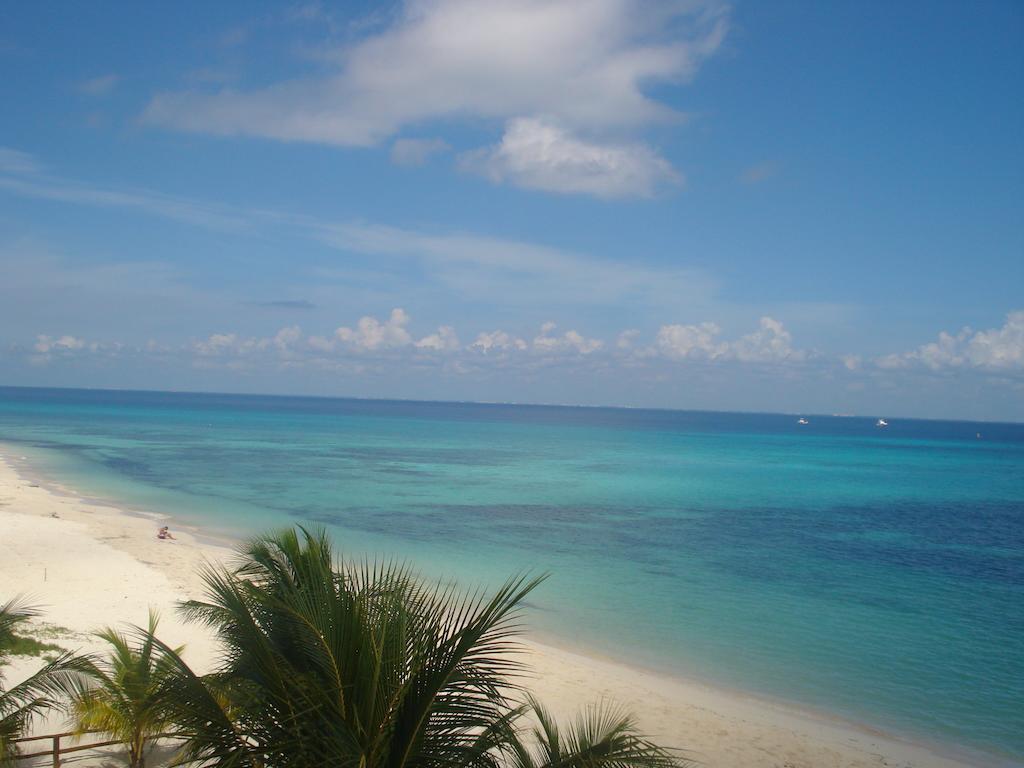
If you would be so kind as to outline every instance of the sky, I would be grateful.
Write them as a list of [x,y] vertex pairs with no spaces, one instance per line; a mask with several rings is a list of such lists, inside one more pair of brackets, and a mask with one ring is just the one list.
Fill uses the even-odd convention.
[[8,3],[0,18],[0,385],[105,387],[1024,421],[1024,5],[1014,0],[899,3],[682,0],[409,0],[398,3]]

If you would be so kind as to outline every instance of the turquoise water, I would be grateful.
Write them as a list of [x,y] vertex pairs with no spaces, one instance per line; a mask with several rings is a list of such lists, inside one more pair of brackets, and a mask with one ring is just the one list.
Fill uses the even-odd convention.
[[525,568],[553,574],[533,599],[529,622],[542,636],[640,664],[796,702],[909,735],[1001,755],[1012,762],[1024,761],[1024,426],[897,420],[880,430],[871,419],[815,417],[801,427],[794,416],[484,405],[0,388],[0,442],[15,443],[72,488],[144,509],[166,511],[211,531],[237,534],[297,522],[323,523],[347,553],[389,553],[411,558],[427,573],[455,576],[468,585],[494,582]]

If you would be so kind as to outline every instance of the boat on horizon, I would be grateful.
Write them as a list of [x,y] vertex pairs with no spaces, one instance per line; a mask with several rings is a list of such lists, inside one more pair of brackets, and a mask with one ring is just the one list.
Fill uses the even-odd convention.
[[883,419],[880,418],[876,423],[875,427],[885,427],[889,426],[888,422]]
[[801,417],[798,421],[797,423],[800,425],[805,425],[809,424],[809,421],[805,418]]

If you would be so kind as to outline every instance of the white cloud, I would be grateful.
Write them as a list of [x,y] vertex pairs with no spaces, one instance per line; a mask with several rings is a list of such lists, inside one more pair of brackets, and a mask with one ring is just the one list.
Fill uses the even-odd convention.
[[401,166],[411,167],[424,165],[433,155],[446,152],[452,148],[448,143],[438,138],[430,139],[413,139],[403,138],[395,141],[392,145],[390,156],[392,163]]
[[192,350],[202,358],[235,357],[254,356],[271,350],[282,358],[288,358],[295,355],[303,338],[302,330],[298,326],[289,326],[281,329],[271,337],[242,337],[235,333],[215,333],[205,339],[192,343]]
[[886,369],[896,369],[922,366],[934,371],[950,368],[978,368],[998,371],[1024,368],[1024,309],[1009,312],[1002,327],[975,332],[967,326],[954,335],[942,331],[936,341],[923,345],[912,351],[887,355],[876,359],[876,366]]
[[0,149],[0,188],[25,197],[106,208],[121,208],[221,231],[255,232],[281,227],[344,251],[366,255],[389,255],[419,260],[429,267],[429,277],[474,300],[495,300],[504,304],[557,302],[596,305],[626,301],[652,308],[677,305],[682,302],[692,307],[710,306],[717,285],[700,270],[609,261],[539,244],[457,232],[436,234],[363,223],[333,223],[283,211],[247,209],[170,196],[147,189],[113,189],[40,173],[31,156],[18,151]]
[[540,332],[533,340],[533,348],[543,353],[573,352],[583,355],[589,355],[601,349],[604,345],[603,341],[596,339],[584,337],[575,330],[570,330],[559,336],[550,335],[556,328],[555,322],[546,322],[541,327]]
[[441,326],[435,333],[427,336],[414,343],[417,348],[436,351],[449,352],[458,351],[461,347],[459,340],[455,331],[451,326]]
[[284,211],[249,209],[169,196],[153,190],[110,188],[41,173],[29,154],[0,147],[0,188],[22,196],[72,204],[129,210],[219,231],[255,233],[284,227],[294,235],[322,242],[340,250],[369,256],[388,255],[420,261],[426,268],[427,278],[473,301],[496,301],[506,305],[520,303],[541,304],[545,303],[601,305],[625,302],[654,309],[685,304],[693,308],[713,308],[716,283],[701,270],[602,259],[544,245],[459,232],[436,234],[360,222],[334,223]]
[[736,359],[746,362],[779,362],[788,360],[797,361],[802,360],[806,353],[792,348],[792,335],[786,330],[781,322],[769,317],[761,317],[758,330],[742,337],[732,345],[732,353]]
[[977,332],[967,341],[967,357],[973,365],[995,368],[1015,368],[1024,367],[1024,309],[1008,313],[1005,324],[1000,328]]
[[[454,326],[443,325],[425,336],[413,336],[409,314],[397,307],[384,320],[365,315],[352,327],[340,327],[331,335],[305,335],[298,325],[287,326],[264,338],[223,331],[185,344],[152,340],[134,345],[94,342],[77,335],[37,335],[32,346],[10,346],[33,366],[90,355],[157,360],[189,360],[198,367],[253,371],[310,367],[325,370],[345,370],[351,373],[401,371],[403,365],[434,364],[459,374],[506,370],[529,374],[552,364],[566,365],[580,373],[617,367],[659,380],[674,376],[674,361],[733,367],[751,365],[780,370],[813,362],[833,373],[859,374],[868,362],[858,355],[828,356],[795,348],[790,332],[775,318],[762,317],[756,330],[733,339],[723,338],[722,328],[714,322],[662,325],[651,340],[643,344],[639,330],[632,328],[611,336],[611,341],[585,336],[574,328],[560,333],[555,322],[545,322],[529,341],[503,330],[478,333],[472,343],[463,345]],[[979,332],[966,328],[954,335],[942,332],[936,341],[909,352],[874,359],[874,366],[885,369],[978,369],[1001,374],[1024,369],[1024,309],[1009,313],[1003,326]]]
[[474,349],[486,354],[492,351],[526,350],[528,346],[526,341],[520,338],[515,337],[501,330],[498,330],[488,333],[481,332],[470,346],[471,349]]
[[65,335],[58,338],[54,338],[47,335],[38,335],[36,344],[33,347],[36,352],[43,353],[47,353],[53,351],[67,350],[72,351],[82,349],[86,347],[86,342],[83,340],[70,335]]
[[459,162],[463,169],[483,175],[495,183],[507,182],[516,186],[557,193],[586,194],[602,198],[651,197],[661,186],[682,183],[682,177],[669,162],[645,145],[599,143],[584,141],[573,136],[550,120],[531,118],[518,118],[509,122],[501,142],[496,146],[464,154]]
[[415,341],[406,327],[411,319],[403,309],[395,308],[384,322],[370,316],[361,317],[354,328],[338,327],[331,337],[319,335],[304,336],[299,326],[289,326],[268,337],[243,337],[233,333],[219,333],[192,344],[191,350],[202,358],[251,356],[268,352],[275,353],[279,359],[298,359],[310,353],[317,355],[332,354],[340,351],[369,352],[382,352],[404,347],[443,352],[455,352],[462,349],[453,326],[442,326],[434,333]]
[[674,360],[732,361],[742,363],[792,363],[808,359],[808,353],[793,348],[791,335],[780,322],[769,317],[761,318],[758,329],[733,341],[721,340],[721,328],[711,321],[693,325],[664,325],[657,332],[653,346],[638,346],[640,331],[632,329],[621,332],[610,347],[603,339],[585,336],[573,328],[559,334],[555,322],[544,322],[534,338],[528,341],[502,330],[479,333],[471,344],[463,347],[454,328],[446,325],[416,341],[409,330],[410,317],[399,307],[383,322],[371,316],[363,316],[354,328],[339,327],[331,337],[315,335],[304,337],[297,326],[284,327],[273,337],[244,339],[234,334],[215,334],[193,346],[200,357],[239,356],[274,350],[283,358],[299,358],[302,354],[333,355],[341,351],[379,354],[401,349],[470,354],[476,357],[494,355],[501,360],[511,354],[529,357],[586,357],[604,353],[635,363],[657,357]]
[[275,336],[263,342],[264,346],[272,346],[280,352],[285,353],[290,352],[294,346],[302,340],[302,333],[299,326],[291,326],[280,329]]
[[761,317],[758,329],[731,342],[720,340],[721,328],[713,322],[705,322],[694,325],[664,325],[659,330],[655,342],[656,350],[669,359],[735,360],[742,362],[795,362],[804,360],[808,353],[793,348],[791,334],[786,330],[781,322],[769,317]]
[[239,342],[238,336],[232,333],[228,334],[217,333],[211,335],[206,339],[195,343],[195,349],[197,353],[203,356],[216,356],[230,352],[235,350]]
[[359,320],[355,329],[340,327],[335,332],[336,338],[351,348],[358,350],[377,350],[404,346],[412,343],[412,338],[405,326],[409,323],[409,317],[402,308],[395,308],[383,323],[373,317],[365,316]]
[[677,324],[661,326],[656,337],[656,347],[665,356],[673,359],[700,358],[715,359],[725,356],[728,350],[728,345],[717,341],[717,337],[722,331],[715,323],[705,322],[697,325],[681,325]]
[[[35,365],[40,365],[48,363],[56,357],[71,355],[81,352],[96,352],[108,348],[97,342],[88,342],[82,338],[71,335],[64,335],[56,337],[39,333],[36,337],[36,341],[32,346],[32,353],[29,358],[30,362]],[[110,349],[117,349],[121,345],[110,345]]]
[[617,349],[627,351],[633,349],[640,335],[640,331],[636,329],[630,329],[621,332],[617,337],[615,345]]
[[727,31],[727,6],[715,0],[649,3],[642,0],[408,0],[390,26],[355,43],[321,54],[320,61],[335,68],[331,73],[278,82],[257,90],[167,93],[154,96],[144,114],[146,120],[184,130],[231,135],[240,134],[350,146],[374,146],[407,125],[437,118],[476,116],[503,120],[520,116],[551,115],[566,125],[609,128],[631,127],[679,117],[674,110],[646,95],[646,86],[653,82],[679,82],[691,79],[701,62],[717,50]]
[[[649,197],[663,186],[681,183],[683,177],[652,147],[620,139],[654,123],[680,120],[684,115],[648,95],[650,83],[689,81],[703,61],[720,47],[728,27],[728,5],[717,0],[647,2],[643,0],[407,0],[389,26],[346,46],[317,52],[320,72],[254,89],[194,90],[154,95],[143,115],[144,121],[187,131],[361,147],[377,146],[406,128],[433,120],[479,119],[505,122],[505,133],[497,145],[462,154],[461,166],[497,182],[563,194],[587,194],[604,198]],[[393,163],[417,166],[450,147],[443,139],[398,139],[390,148]]]
[[456,364],[452,370],[470,370],[459,366],[490,357],[498,365],[517,360],[526,368],[556,360],[569,361],[587,358],[607,362],[614,359],[628,366],[651,365],[657,357],[675,360],[733,361],[740,363],[780,363],[804,360],[807,355],[792,348],[790,335],[778,321],[762,317],[759,329],[732,342],[719,339],[721,331],[718,325],[708,322],[695,325],[667,325],[660,328],[652,346],[638,346],[640,332],[634,328],[619,333],[611,345],[599,338],[585,336],[573,328],[559,334],[556,322],[544,322],[530,341],[501,330],[479,333],[471,344],[463,346],[454,327],[444,324],[434,332],[417,339],[410,332],[411,317],[401,308],[394,308],[385,320],[363,315],[353,327],[341,326],[331,335],[304,335],[298,325],[284,327],[268,337],[243,336],[233,332],[216,333],[183,346],[149,343],[136,347],[90,343],[71,335],[57,337],[39,335],[31,351],[36,356],[33,362],[46,362],[57,354],[116,351],[166,355],[178,352],[192,355],[194,364],[206,367],[221,365],[237,369],[257,369],[261,364],[291,366],[335,364],[350,355],[367,362],[398,364],[404,359],[428,360],[422,353],[441,353]]
[[334,350],[336,345],[333,340],[322,336],[315,335],[308,338],[307,341],[308,346],[315,351],[323,353],[328,353]]

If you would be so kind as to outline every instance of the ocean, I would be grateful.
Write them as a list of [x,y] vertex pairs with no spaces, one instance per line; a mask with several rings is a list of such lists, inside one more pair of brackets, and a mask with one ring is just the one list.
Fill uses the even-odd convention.
[[452,577],[467,586],[494,585],[521,571],[548,572],[551,578],[531,598],[528,623],[539,638],[633,664],[776,698],[914,738],[982,751],[1011,763],[1024,762],[1024,425],[898,419],[881,429],[872,418],[785,415],[140,392],[0,388],[0,442],[12,444],[39,470],[80,492],[137,510],[166,512],[211,534],[245,535],[296,523],[327,526],[340,550],[351,556],[391,555],[413,561],[427,577]]

